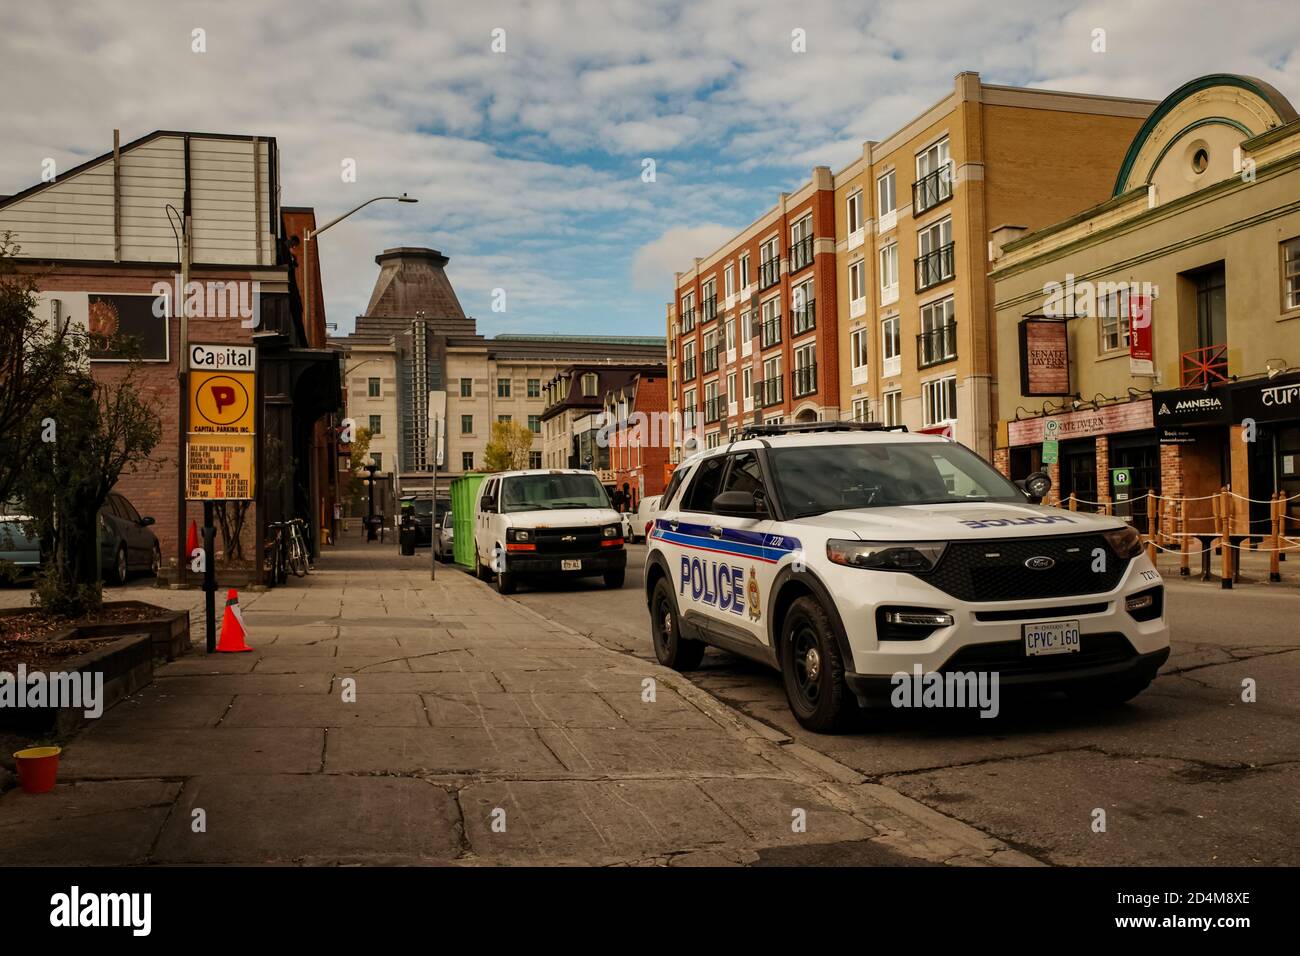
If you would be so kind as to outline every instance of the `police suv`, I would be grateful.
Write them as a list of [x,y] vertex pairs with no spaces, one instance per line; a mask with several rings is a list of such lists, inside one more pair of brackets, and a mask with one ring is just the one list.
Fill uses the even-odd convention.
[[607,491],[593,471],[570,469],[509,471],[486,477],[479,486],[475,506],[475,529],[476,573],[481,580],[495,580],[500,593],[513,593],[520,579],[602,576],[608,589],[623,587],[627,557],[621,515],[614,510]]
[[1118,518],[1066,511],[1039,504],[1051,485],[1046,473],[1034,473],[1021,489],[967,448],[949,439],[868,423],[754,426],[729,445],[701,452],[679,464],[659,504],[648,540],[645,586],[658,661],[681,671],[697,667],[708,644],[766,663],[781,672],[791,710],[802,725],[819,733],[840,729],[857,708],[887,703],[900,674],[995,674],[998,685],[1059,689],[1091,703],[1123,702],[1145,689],[1170,654],[1161,578],[1144,552],[1137,531]]

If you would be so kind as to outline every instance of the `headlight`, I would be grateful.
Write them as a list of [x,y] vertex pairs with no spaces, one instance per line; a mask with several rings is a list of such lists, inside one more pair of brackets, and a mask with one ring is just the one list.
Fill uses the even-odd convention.
[[876,570],[909,572],[928,571],[936,565],[946,548],[946,542],[867,542],[837,539],[827,541],[827,556],[832,562],[846,566]]
[[1103,536],[1109,546],[1116,555],[1121,558],[1132,558],[1142,551],[1142,544],[1140,535],[1134,527],[1126,526],[1122,528],[1104,532]]
[[611,538],[620,537],[622,534],[622,529],[621,525],[611,525],[603,528],[602,533],[605,538]]
[[531,541],[531,529],[526,529],[507,528],[506,537],[508,542],[527,542]]

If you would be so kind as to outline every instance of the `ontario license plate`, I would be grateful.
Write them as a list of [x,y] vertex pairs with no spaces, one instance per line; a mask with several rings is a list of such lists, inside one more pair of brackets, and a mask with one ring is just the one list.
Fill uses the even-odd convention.
[[561,562],[561,569],[564,571],[577,571],[582,569],[582,561],[577,559],[563,559]]
[[1038,622],[1023,625],[1026,656],[1035,656],[1078,652],[1081,646],[1079,622],[1075,620]]

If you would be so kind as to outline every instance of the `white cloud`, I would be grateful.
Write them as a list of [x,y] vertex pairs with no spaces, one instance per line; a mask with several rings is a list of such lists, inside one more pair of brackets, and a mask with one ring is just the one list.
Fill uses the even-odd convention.
[[695,257],[705,257],[737,233],[735,227],[712,223],[693,226],[681,226],[670,228],[656,239],[640,247],[633,258],[631,271],[634,288],[646,290],[662,291],[666,298],[671,298],[675,272],[687,267]]

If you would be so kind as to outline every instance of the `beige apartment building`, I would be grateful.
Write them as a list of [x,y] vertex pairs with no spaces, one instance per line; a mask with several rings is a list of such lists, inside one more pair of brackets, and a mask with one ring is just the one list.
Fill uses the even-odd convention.
[[358,427],[370,430],[369,456],[382,472],[394,468],[398,459],[399,436],[398,421],[398,350],[391,340],[354,344],[344,357],[348,415]]
[[878,142],[865,142],[861,156],[833,176],[841,417],[905,425],[911,430],[947,433],[989,458],[996,429],[997,356],[1015,343],[1000,340],[993,326],[992,284],[988,277],[990,231],[1007,223],[1033,229],[1059,220],[1109,196],[1127,145],[1155,105],[1153,101],[983,84],[977,72],[959,73],[950,92],[910,123]]
[[[1168,95],[1131,139],[1105,201],[1031,234],[1007,229],[995,239],[994,278],[998,335],[999,429],[995,463],[1015,479],[1041,467],[1051,472],[1058,497],[1112,503],[1118,490],[1127,490],[1138,527],[1145,528],[1147,491],[1183,501],[1193,531],[1212,529],[1210,496],[1226,486],[1232,491],[1235,530],[1268,535],[1270,496],[1283,492],[1291,521],[1300,519],[1300,204],[1300,121],[1292,104],[1273,87],[1252,77],[1216,73],[1193,80]],[[1018,345],[1018,327],[1032,326],[1035,355],[1056,355],[1051,376]],[[1125,469],[1125,489],[1113,487],[1114,469]],[[1043,460],[1049,427],[1058,440]]]

